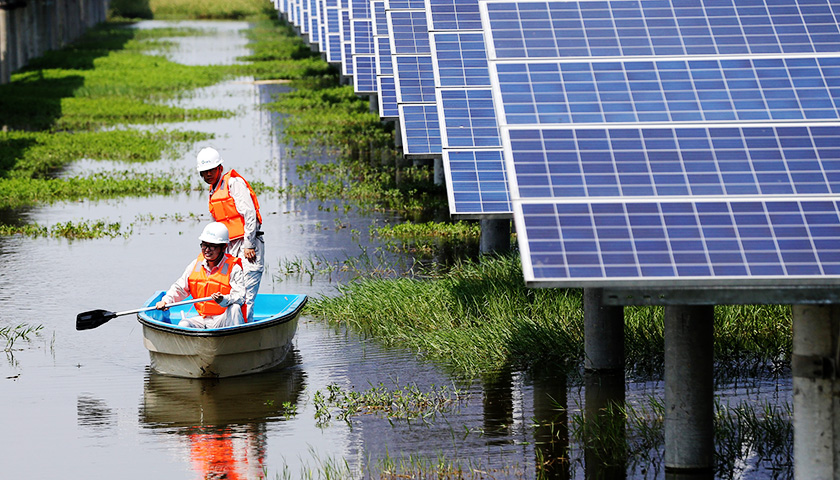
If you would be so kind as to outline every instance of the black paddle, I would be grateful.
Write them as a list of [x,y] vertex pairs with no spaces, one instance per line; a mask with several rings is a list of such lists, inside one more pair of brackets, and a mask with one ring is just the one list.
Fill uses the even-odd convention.
[[[84,330],[96,328],[101,325],[116,317],[129,314],[138,313],[155,309],[154,305],[138,309],[120,312],[113,312],[100,309],[79,313],[76,319],[76,330]],[[192,299],[168,304],[166,308],[212,300],[212,297],[202,297],[204,298]]]

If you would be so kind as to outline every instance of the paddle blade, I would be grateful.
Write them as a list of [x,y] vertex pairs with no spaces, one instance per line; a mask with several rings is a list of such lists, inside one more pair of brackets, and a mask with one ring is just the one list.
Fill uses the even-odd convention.
[[77,314],[76,322],[76,330],[86,330],[95,328],[105,323],[111,319],[117,316],[114,312],[99,309]]

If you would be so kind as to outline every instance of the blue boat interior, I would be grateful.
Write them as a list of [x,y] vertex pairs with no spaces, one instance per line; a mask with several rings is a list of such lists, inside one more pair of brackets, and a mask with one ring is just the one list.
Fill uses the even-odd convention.
[[[258,294],[254,306],[254,323],[281,317],[295,312],[306,299],[306,295],[300,294]],[[177,326],[182,316],[194,316],[198,314],[193,304],[174,306],[166,311],[154,309],[139,313],[144,319],[158,323]],[[147,300],[143,306],[147,307],[155,305],[164,295],[166,291],[158,291]],[[193,298],[189,296],[186,300]]]

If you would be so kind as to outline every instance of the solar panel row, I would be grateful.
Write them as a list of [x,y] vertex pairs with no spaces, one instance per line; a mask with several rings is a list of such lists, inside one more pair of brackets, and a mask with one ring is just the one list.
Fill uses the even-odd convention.
[[508,218],[511,213],[501,148],[492,97],[486,51],[477,0],[371,0],[367,1],[331,0],[285,0],[301,2],[302,14],[314,8],[323,13],[312,17],[309,23],[323,27],[323,41],[318,45],[332,63],[340,62],[343,74],[352,76],[356,93],[376,93],[380,116],[385,119],[399,119],[402,144],[406,155],[424,158],[439,156],[443,159],[452,215],[470,218]]
[[496,114],[500,127],[525,277],[531,285],[694,287],[705,285],[773,286],[838,284],[840,252],[840,154],[837,77],[840,48],[839,2],[831,0],[554,1],[514,0],[480,0]]

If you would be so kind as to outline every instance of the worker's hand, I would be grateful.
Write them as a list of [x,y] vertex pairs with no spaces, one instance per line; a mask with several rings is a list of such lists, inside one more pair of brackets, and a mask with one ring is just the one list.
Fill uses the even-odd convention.
[[222,301],[224,297],[221,293],[217,292],[212,294],[212,298],[216,303],[220,304]]
[[256,252],[254,248],[245,248],[243,254],[244,252],[244,258],[249,261],[249,262],[254,263],[256,259]]
[[160,301],[156,303],[155,307],[156,309],[165,311],[169,309],[168,308],[166,302],[162,301]]

